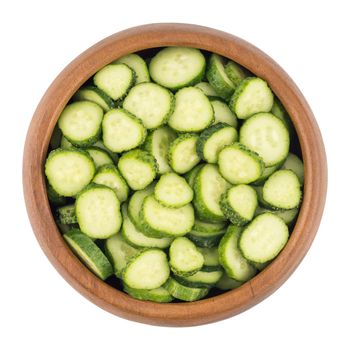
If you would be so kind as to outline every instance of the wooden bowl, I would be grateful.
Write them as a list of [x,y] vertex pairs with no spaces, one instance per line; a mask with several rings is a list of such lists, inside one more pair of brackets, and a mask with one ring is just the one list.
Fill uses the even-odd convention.
[[[305,99],[291,78],[269,56],[245,41],[227,33],[204,27],[184,24],[152,24],[132,28],[115,34],[101,41],[81,54],[62,71],[48,89],[36,109],[28,131],[24,152],[23,167],[23,182],[26,205],[31,224],[41,247],[53,265],[66,280],[70,284],[80,293],[98,306],[118,316],[131,320],[155,325],[170,326],[191,326],[213,322],[238,314],[263,300],[281,286],[297,267],[309,249],[318,228],[324,207],[327,183],[327,171],[325,151],[321,135],[313,114]],[[92,273],[78,260],[65,243],[55,223],[47,198],[43,168],[52,131],[62,110],[77,89],[98,70],[115,59],[132,52],[163,46],[190,46],[214,52],[232,59],[267,81],[290,115],[298,135],[305,167],[304,197],[301,209],[294,229],[286,246],[277,258],[265,269],[254,278],[237,289],[206,299],[194,302],[163,304],[137,300],[103,282]]]

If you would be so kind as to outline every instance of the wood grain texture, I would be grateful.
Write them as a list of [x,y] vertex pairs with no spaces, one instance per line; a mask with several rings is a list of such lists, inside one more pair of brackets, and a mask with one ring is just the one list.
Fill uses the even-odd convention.
[[[317,231],[324,207],[327,183],[327,170],[325,150],[320,132],[311,110],[298,88],[282,68],[267,55],[252,45],[230,34],[205,27],[181,24],[153,24],[133,28],[117,33],[103,40],[82,53],[61,72],[48,89],[39,104],[32,119],[27,135],[23,159],[23,182],[25,199],[28,213],[33,230],[41,247],[51,262],[63,277],[79,292],[100,307],[114,314],[127,319],[155,325],[170,326],[191,326],[213,322],[238,314],[258,303],[275,291],[292,274],[307,252]],[[300,141],[305,170],[304,198],[297,222],[288,243],[282,252],[269,266],[250,281],[237,289],[208,299],[189,303],[163,304],[136,300],[106,284],[89,271],[73,254],[63,240],[55,224],[46,194],[44,173],[43,168],[52,131],[63,108],[77,89],[100,68],[114,60],[128,53],[146,49],[172,45],[194,47],[214,52],[232,59],[267,81],[274,92],[278,96],[290,115],[294,124]]]

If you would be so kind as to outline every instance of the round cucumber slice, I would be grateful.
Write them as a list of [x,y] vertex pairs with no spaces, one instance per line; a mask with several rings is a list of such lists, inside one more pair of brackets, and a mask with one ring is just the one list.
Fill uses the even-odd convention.
[[253,115],[257,113],[264,112],[269,112],[273,105],[274,97],[272,92],[265,81],[257,77],[248,77],[241,82],[235,91],[230,101],[230,107],[231,109],[239,119],[246,119]]
[[170,91],[156,84],[148,82],[150,83],[142,83],[135,86],[130,90],[123,102],[123,108],[127,110],[141,120],[144,126],[148,129],[154,129],[165,123],[170,115],[171,115],[174,108],[174,96]]
[[137,149],[123,154],[118,163],[118,168],[120,172],[124,178],[131,189],[136,190],[140,190],[146,188],[155,178],[157,174],[158,168],[157,163],[154,157],[149,153],[139,149]]
[[167,280],[170,274],[170,269],[168,263],[166,254],[161,249],[148,249],[141,252],[130,260],[123,272],[123,280],[129,287],[137,289],[153,289],[161,287]]
[[278,170],[268,178],[263,187],[262,191],[263,201],[267,203],[271,207],[277,209],[290,209],[297,208],[301,201],[302,195],[301,186],[297,176],[293,171],[289,170]]
[[170,261],[170,265],[172,270],[176,275],[183,276],[189,276],[194,274],[202,268],[204,261],[204,257],[196,247],[188,238],[184,237],[179,237],[174,240],[171,245],[169,251]]
[[288,130],[283,122],[272,114],[270,113],[258,113],[247,120],[242,126],[240,130],[240,142],[251,150],[259,154],[263,161],[266,167],[270,167],[280,163],[287,157],[289,151],[290,141]]
[[175,105],[174,110],[168,121],[169,126],[175,130],[181,132],[197,132],[202,130],[211,125],[214,120],[214,113],[213,108],[208,98],[200,89],[193,87],[186,87],[188,88],[183,88],[176,93],[175,98]]
[[184,178],[174,173],[169,173],[162,175],[155,187],[154,195],[157,200],[164,205],[168,207],[178,208],[183,206],[191,202],[193,198],[193,191]]
[[92,238],[101,239],[107,238],[119,232],[122,221],[120,210],[120,203],[117,196],[111,188],[101,185],[93,184],[90,185],[79,194],[76,201],[76,213],[79,226],[82,232]]
[[149,66],[150,74],[154,81],[163,86],[171,89],[176,90],[185,86],[193,85],[201,81],[204,75],[206,63],[203,54],[197,49],[185,47],[168,47],[158,52],[152,59]]
[[113,152],[123,152],[135,148],[143,143],[146,137],[147,132],[141,121],[127,111],[122,109],[113,109],[105,114],[102,124],[103,136],[103,142],[106,147]]
[[275,258],[285,246],[288,240],[289,235],[288,228],[284,221],[276,215],[271,213],[265,213],[256,217],[243,231],[239,240],[239,248],[245,258],[256,263],[265,263]]
[[66,139],[75,146],[90,146],[98,140],[101,132],[101,124],[103,116],[103,109],[95,103],[88,101],[81,101],[72,103],[66,106],[60,116],[58,121],[58,125]]
[[251,151],[247,148],[241,144],[235,142],[235,144],[224,147],[220,152],[218,156],[218,163],[220,172],[223,177],[228,181],[233,184],[248,184],[255,181],[260,178],[263,172],[264,166],[262,159],[256,153]]
[[121,63],[119,64],[111,64],[104,67],[96,73],[93,79],[96,86],[103,91],[114,100],[118,100],[125,96],[130,88],[131,88],[135,81],[135,72],[125,64]]
[[84,151],[75,149],[62,149],[61,148],[51,151],[46,161],[45,168],[45,173],[49,183],[57,194],[64,196],[69,197],[74,196],[90,183],[95,173],[95,166],[93,161],[89,154]]

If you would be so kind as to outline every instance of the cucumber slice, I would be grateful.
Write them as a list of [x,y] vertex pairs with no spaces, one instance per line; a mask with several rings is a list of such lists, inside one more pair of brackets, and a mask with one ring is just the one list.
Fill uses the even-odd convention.
[[270,175],[272,175],[275,171],[279,169],[281,165],[281,163],[279,163],[275,165],[270,167],[265,167],[263,171],[261,177],[260,175],[259,179],[253,182],[253,185],[256,186],[262,185]]
[[224,291],[233,289],[237,288],[243,284],[244,283],[235,280],[229,277],[228,277],[226,273],[224,273],[222,277],[220,279],[215,285],[215,287],[221,290],[225,290]]
[[175,130],[181,132],[198,132],[208,127],[214,120],[214,113],[213,108],[208,98],[200,89],[193,87],[187,87],[178,91],[175,96],[175,105],[174,110],[168,121],[169,126]]
[[57,210],[58,218],[60,223],[68,225],[75,224],[77,223],[77,218],[75,212],[75,206],[74,204],[70,204],[59,208]]
[[135,148],[143,143],[146,137],[147,132],[141,121],[137,118],[125,110],[121,109],[113,109],[105,114],[102,124],[103,134],[103,142],[108,149],[114,152],[123,152]]
[[101,133],[101,124],[103,116],[103,109],[95,103],[86,101],[72,103],[66,106],[60,116],[58,121],[58,125],[67,140],[74,145],[79,147],[84,146],[89,146],[97,141]]
[[198,300],[203,298],[208,294],[209,290],[208,288],[193,288],[185,286],[174,279],[170,277],[163,286],[174,298],[185,301],[193,301]]
[[220,206],[219,202],[222,194],[231,186],[220,174],[216,165],[206,164],[199,172],[196,177],[194,187],[194,192],[195,194],[193,203],[199,219],[217,222],[218,221],[225,221],[225,218]]
[[59,149],[61,148],[51,151],[46,161],[45,168],[45,173],[49,183],[57,194],[64,196],[69,197],[74,196],[90,183],[95,173],[95,166],[91,157],[84,151],[73,149]]
[[142,225],[140,217],[143,201],[146,197],[154,193],[154,184],[151,184],[146,188],[142,190],[136,191],[131,197],[129,201],[128,208],[128,215],[131,221],[136,227],[138,230],[142,231]]
[[114,271],[117,277],[120,278],[122,277],[122,273],[127,264],[135,255],[139,253],[139,249],[137,249],[127,243],[121,234],[117,234],[112,236],[105,241],[105,248],[106,254],[109,259],[114,267]]
[[253,115],[257,113],[264,112],[269,112],[273,106],[274,97],[268,85],[265,81],[260,78],[256,77],[248,77],[241,82],[235,91],[230,101],[230,107],[231,109],[239,119],[246,119]]
[[229,189],[222,197],[220,203],[221,208],[225,216],[230,220],[232,224],[239,226],[243,226],[253,219],[258,203],[257,195],[254,189],[247,185],[238,185]]
[[137,289],[153,289],[161,287],[167,280],[170,274],[170,269],[168,263],[166,254],[162,250],[153,248],[141,251],[129,261],[123,272],[122,276],[123,280],[129,287]]
[[249,260],[258,263],[264,263],[273,259],[277,256],[287,243],[289,235],[288,228],[281,218],[274,214],[270,213],[265,213],[256,217],[243,231],[239,240],[239,247],[244,257]]
[[135,72],[136,77],[135,84],[137,84],[150,81],[150,78],[146,62],[138,55],[133,53],[122,57],[117,60],[112,62],[113,64],[117,64],[121,63],[125,64]]
[[238,247],[238,243],[242,228],[236,226],[230,225],[227,230],[226,234],[221,241],[218,247],[220,264],[223,266],[228,277],[235,279],[237,281],[244,282],[252,278],[256,273],[255,267],[250,264],[242,255]]
[[107,258],[96,244],[88,237],[82,233],[78,230],[72,230],[62,235],[70,247],[74,252],[90,270],[100,278],[104,280],[113,274],[113,269],[110,263]]
[[121,64],[111,64],[104,67],[96,73],[93,79],[95,85],[109,96],[114,100],[118,100],[124,97],[127,93],[130,88],[134,85],[135,79],[135,72],[125,64],[119,63]]
[[84,86],[79,89],[72,98],[73,101],[88,101],[93,102],[100,106],[103,110],[105,112],[109,111],[110,109],[115,108],[115,104],[114,102],[108,95],[98,88],[94,86]]
[[92,181],[97,184],[104,185],[114,190],[118,198],[121,203],[127,200],[129,193],[129,188],[126,183],[124,179],[119,172],[115,166],[111,164],[103,166],[99,168],[95,176]]
[[61,205],[65,205],[66,203],[66,198],[58,194],[46,180],[46,184],[47,194],[48,198],[51,204],[59,206]]
[[96,168],[97,169],[102,166],[108,164],[113,165],[113,161],[111,157],[109,156],[108,152],[104,151],[104,150],[97,147],[92,146],[85,149],[85,151],[89,153],[89,154],[93,160]]
[[191,202],[193,198],[193,191],[184,178],[174,173],[168,173],[163,175],[162,175],[155,187],[154,193],[155,197],[159,202],[165,206],[174,208],[178,208],[183,206]]
[[283,122],[272,114],[270,113],[258,113],[246,121],[242,126],[240,130],[240,142],[247,147],[260,155],[267,167],[275,165],[283,161],[287,157],[289,150],[290,140],[288,131]]
[[212,54],[209,60],[208,68],[206,76],[209,82],[219,96],[225,99],[229,98],[233,94],[235,86],[231,80],[230,80],[225,71],[224,63],[224,58],[216,54]]
[[211,100],[211,102],[214,112],[214,125],[218,123],[225,123],[235,128],[237,128],[238,124],[237,118],[233,112],[230,109],[227,104],[222,101],[218,100]]
[[264,163],[259,155],[245,147],[245,146],[239,143],[235,143],[235,144],[224,147],[220,152],[218,156],[218,163],[220,172],[223,177],[228,181],[233,184],[248,184],[255,181],[260,178],[263,172],[264,167]]
[[140,149],[136,149],[123,154],[119,161],[118,166],[120,172],[126,181],[129,186],[134,190],[140,190],[145,188],[155,179],[158,170],[157,163],[154,157],[149,153]]
[[197,142],[197,147],[196,147],[198,155],[204,160],[209,163],[217,163],[218,159],[218,155],[221,150],[226,146],[231,144],[237,141],[238,135],[236,129],[232,127],[227,124],[222,123],[218,123],[208,128],[201,133]]
[[169,163],[172,169],[179,174],[183,174],[189,171],[201,161],[196,151],[196,144],[198,139],[198,135],[190,133],[187,134],[182,134],[171,143],[169,147],[168,155]]
[[303,185],[304,181],[304,167],[303,163],[300,159],[299,157],[292,153],[289,153],[284,163],[281,167],[280,169],[288,169],[293,171],[297,176],[301,185]]
[[204,261],[204,257],[192,242],[188,238],[184,237],[179,237],[174,240],[171,245],[169,250],[170,262],[171,269],[176,275],[181,276],[189,276],[194,274],[202,268]]
[[199,171],[204,165],[205,164],[199,164],[196,166],[184,175],[185,178],[187,182],[190,186],[192,189],[194,186],[195,177],[197,176],[197,175]]
[[164,237],[166,238],[152,238],[147,236],[141,231],[137,229],[130,219],[127,212],[128,211],[126,203],[122,207],[123,224],[122,227],[122,234],[125,240],[130,244],[137,247],[144,248],[159,248],[163,249],[169,247],[172,241],[172,238]]
[[140,216],[144,232],[151,237],[159,238],[164,237],[175,237],[184,235],[190,231],[194,223],[194,211],[192,205],[188,204],[180,208],[167,208],[158,202],[152,194],[144,199]]
[[257,207],[255,214],[255,216],[257,216],[263,213],[268,212],[272,213],[278,216],[279,217],[288,225],[292,224],[295,220],[299,211],[299,209],[297,208],[292,209],[288,210],[278,210],[274,211],[270,209],[265,208]]
[[165,288],[161,287],[154,289],[149,290],[143,289],[138,289],[130,288],[129,286],[125,285],[124,286],[123,290],[128,294],[134,298],[141,300],[152,301],[154,302],[165,303],[171,302],[173,299],[172,295],[168,292]]
[[173,130],[166,126],[165,126],[152,131],[147,137],[143,147],[147,151],[154,156],[157,162],[159,169],[159,174],[163,174],[171,171],[171,169],[168,160],[168,150],[171,143],[173,141],[176,139],[176,134]]
[[216,267],[214,268],[220,267],[218,250],[216,247],[212,248],[208,248],[198,247],[199,252],[203,255],[204,259],[204,263],[203,265],[207,267]]
[[60,148],[65,149],[73,148],[74,147],[71,142],[69,142],[67,138],[64,137],[64,135],[62,135],[60,146]]
[[197,247],[208,248],[217,247],[219,243],[225,232],[225,231],[220,232],[206,233],[193,230],[191,230],[191,232],[187,234],[187,236]]
[[196,83],[195,87],[200,89],[206,96],[214,97],[218,97],[219,96],[211,85],[207,82],[201,82],[197,84]]
[[151,77],[155,82],[165,87],[175,90],[186,86],[193,85],[201,81],[204,75],[206,63],[203,54],[197,49],[185,47],[167,47],[158,52],[152,59],[149,66],[149,69]]
[[87,187],[77,196],[76,205],[76,213],[79,226],[82,232],[92,238],[101,239],[107,238],[119,232],[122,221],[120,210],[120,203],[116,194],[111,188],[101,185],[92,184]]
[[297,208],[300,204],[302,195],[301,186],[297,176],[293,171],[289,170],[278,170],[268,178],[263,187],[262,191],[263,201],[268,204],[271,208],[278,209],[290,209]]
[[148,129],[154,129],[164,124],[172,113],[174,108],[174,96],[170,91],[156,84],[148,82],[150,83],[142,83],[135,86],[130,90],[123,103],[123,108],[127,110],[141,120],[144,126]]
[[232,83],[234,87],[235,90],[238,86],[242,81],[242,80],[246,78],[246,74],[243,68],[236,63],[232,61],[228,61],[226,65],[225,66],[225,73]]
[[205,287],[209,288],[217,283],[220,279],[223,274],[223,270],[207,271],[203,269],[190,276],[185,277],[175,276],[174,277],[177,281],[186,286],[194,288],[205,288]]

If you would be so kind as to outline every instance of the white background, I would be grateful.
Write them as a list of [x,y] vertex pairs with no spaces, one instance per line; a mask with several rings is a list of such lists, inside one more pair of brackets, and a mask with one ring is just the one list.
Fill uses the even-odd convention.
[[[117,348],[162,350],[183,348],[217,349],[221,348],[270,350],[277,349],[318,348],[349,349],[350,302],[349,265],[350,240],[349,217],[349,166],[350,92],[349,11],[345,6],[348,1],[233,1],[207,0],[113,1],[36,1],[0,1],[0,48],[1,73],[0,90],[1,195],[0,288],[0,349],[108,349]],[[270,55],[292,76],[311,105],[323,134],[328,156],[329,174],[329,189],[326,208],[318,234],[311,249],[298,269],[280,289],[265,301],[239,316],[210,325],[188,328],[163,328],[134,323],[114,316],[100,309],[82,297],[64,281],[50,264],[37,244],[28,221],[23,200],[21,179],[22,153],[27,128],[36,105],[50,83],[65,66],[81,52],[96,42],[113,33],[132,26],[153,22],[187,22],[209,26],[232,33],[249,41]]]

